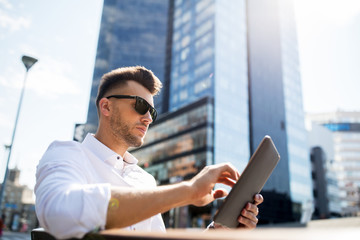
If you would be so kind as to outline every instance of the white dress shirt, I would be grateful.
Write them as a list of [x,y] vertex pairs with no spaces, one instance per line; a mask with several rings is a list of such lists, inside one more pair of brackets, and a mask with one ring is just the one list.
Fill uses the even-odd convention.
[[[156,182],[153,177],[137,165],[137,159],[128,152],[125,153],[124,159],[119,155],[100,142],[93,135],[88,134],[82,143],[71,141],[64,142],[56,141],[51,144],[40,161],[37,167],[35,191],[36,197],[36,213],[41,226],[48,232],[58,238],[68,238],[73,237],[82,238],[86,233],[98,229],[104,229],[106,220],[108,205],[111,195],[111,186],[117,186],[137,188],[152,188],[156,187]],[[165,231],[165,227],[160,213],[150,218],[126,228],[127,230]]]

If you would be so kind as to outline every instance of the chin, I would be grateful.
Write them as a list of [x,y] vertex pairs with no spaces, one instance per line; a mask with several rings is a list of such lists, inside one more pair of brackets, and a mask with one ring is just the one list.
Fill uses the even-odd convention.
[[144,144],[144,140],[142,139],[140,139],[134,143],[133,146],[134,147],[140,147]]

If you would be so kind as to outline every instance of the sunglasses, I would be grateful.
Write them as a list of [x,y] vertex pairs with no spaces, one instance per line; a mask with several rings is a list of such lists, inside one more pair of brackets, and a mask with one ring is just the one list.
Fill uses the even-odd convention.
[[136,112],[142,115],[146,114],[149,111],[153,122],[156,122],[155,121],[157,117],[157,113],[156,109],[149,104],[146,100],[138,96],[124,95],[111,95],[111,96],[104,97],[108,99],[110,98],[123,99],[136,99],[135,108]]

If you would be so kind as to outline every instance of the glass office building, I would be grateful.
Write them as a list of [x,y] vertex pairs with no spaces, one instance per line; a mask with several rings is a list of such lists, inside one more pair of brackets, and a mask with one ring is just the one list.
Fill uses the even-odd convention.
[[341,214],[344,216],[352,216],[360,214],[360,112],[354,112],[338,111],[336,112],[307,114],[308,119],[327,128],[333,133],[334,150],[334,158],[329,167],[334,172],[341,191],[345,193],[342,197],[341,208]]
[[307,147],[307,142],[304,118],[302,94],[302,89],[299,66],[299,61],[298,48],[293,6],[291,1],[280,0],[279,5],[280,26],[281,32],[280,36],[281,46],[282,74],[285,109],[285,113],[287,140],[288,155],[289,159],[290,181],[291,197],[293,201],[299,202],[306,201],[310,202],[312,199],[312,190],[310,173],[309,169],[311,169]]
[[[102,75],[112,70],[120,67],[140,65],[152,70],[157,77],[162,80],[165,78],[166,49],[169,3],[169,1],[157,0],[133,0],[111,1],[105,0],[104,2],[102,18],[96,58],[87,120],[87,124],[97,125],[98,119],[95,103],[98,86]],[[162,112],[162,96],[158,96],[155,100],[160,112]]]
[[224,162],[232,162],[238,169],[243,169],[249,158],[249,129],[248,106],[248,95],[247,90],[248,86],[246,30],[246,14],[245,1],[232,0],[222,1],[207,0],[203,1],[175,1],[174,12],[171,72],[169,110],[173,111],[198,99],[205,96],[214,96],[215,127],[214,125],[215,163]]
[[[159,184],[174,182],[193,175],[206,164],[226,162],[230,162],[242,171],[264,135],[271,135],[281,155],[280,162],[264,189],[264,194],[267,199],[261,206],[260,219],[263,223],[293,221],[298,219],[306,211],[302,208],[312,201],[310,160],[305,137],[305,132],[295,26],[292,1],[279,0],[275,1],[257,0],[201,0],[197,1],[187,0],[133,0],[111,1],[104,0],[104,7],[92,90],[88,116],[88,123],[98,124],[94,99],[101,74],[118,67],[133,65],[143,65],[151,70],[164,82],[163,94],[155,98],[155,104],[162,114],[158,122],[151,127],[143,147],[132,151],[143,166],[158,179]],[[197,210],[181,208],[168,215],[168,226],[183,226],[183,219],[187,218],[188,226],[200,226],[192,223],[192,217]],[[203,108],[197,109],[199,102],[205,101]],[[200,122],[196,111],[200,111],[203,116]],[[178,216],[187,216],[182,218],[174,217],[170,214]],[[204,97],[212,99],[210,104]],[[206,211],[214,213],[214,208]]]
[[[304,122],[304,117],[297,47],[297,40],[292,1],[275,1],[253,0],[248,2],[248,21],[249,81],[251,134],[251,150],[254,151],[264,135],[268,134],[272,137],[281,156],[280,162],[264,188],[264,195],[267,200],[262,207],[268,210],[263,218],[264,221],[288,221],[292,219],[298,219],[302,216],[304,221],[310,219],[312,208],[312,192],[311,169]],[[282,208],[275,207],[278,198],[277,194],[283,195],[287,200],[291,200],[291,205],[283,203],[292,209],[293,216],[286,216],[275,212]]]
[[[308,133],[308,147],[313,154],[311,154],[312,172],[313,185],[314,207],[313,219],[321,217],[321,212],[319,206],[328,206],[331,217],[337,217],[343,215],[341,206],[346,202],[343,196],[346,196],[346,192],[340,188],[336,175],[337,175],[332,166],[334,162],[334,148],[333,133],[325,127],[315,123],[311,123],[307,118],[306,125]],[[326,202],[319,199],[319,191],[326,192],[327,196]],[[319,177],[318,175],[318,171],[325,171],[325,186],[322,182],[321,172]],[[315,163],[320,160],[322,164],[321,168]],[[319,190],[322,188],[326,188],[327,189]]]
[[[129,151],[139,160],[139,165],[156,178],[158,185],[168,184],[190,179],[198,173],[203,168],[207,165],[213,164],[214,156],[214,115],[213,98],[206,97],[196,101],[168,114],[160,115],[156,122],[150,126],[144,145],[140,148],[133,149]],[[178,228],[195,227],[205,227],[211,222],[212,205],[202,208],[198,208],[189,206],[173,209],[163,214],[163,216],[166,227]]]

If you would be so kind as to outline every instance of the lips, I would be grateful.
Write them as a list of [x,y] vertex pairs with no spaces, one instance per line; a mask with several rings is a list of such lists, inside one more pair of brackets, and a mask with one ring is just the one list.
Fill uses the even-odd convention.
[[142,127],[139,126],[135,128],[138,129],[141,133],[142,131],[143,135],[145,135],[147,131],[147,128],[146,127]]

